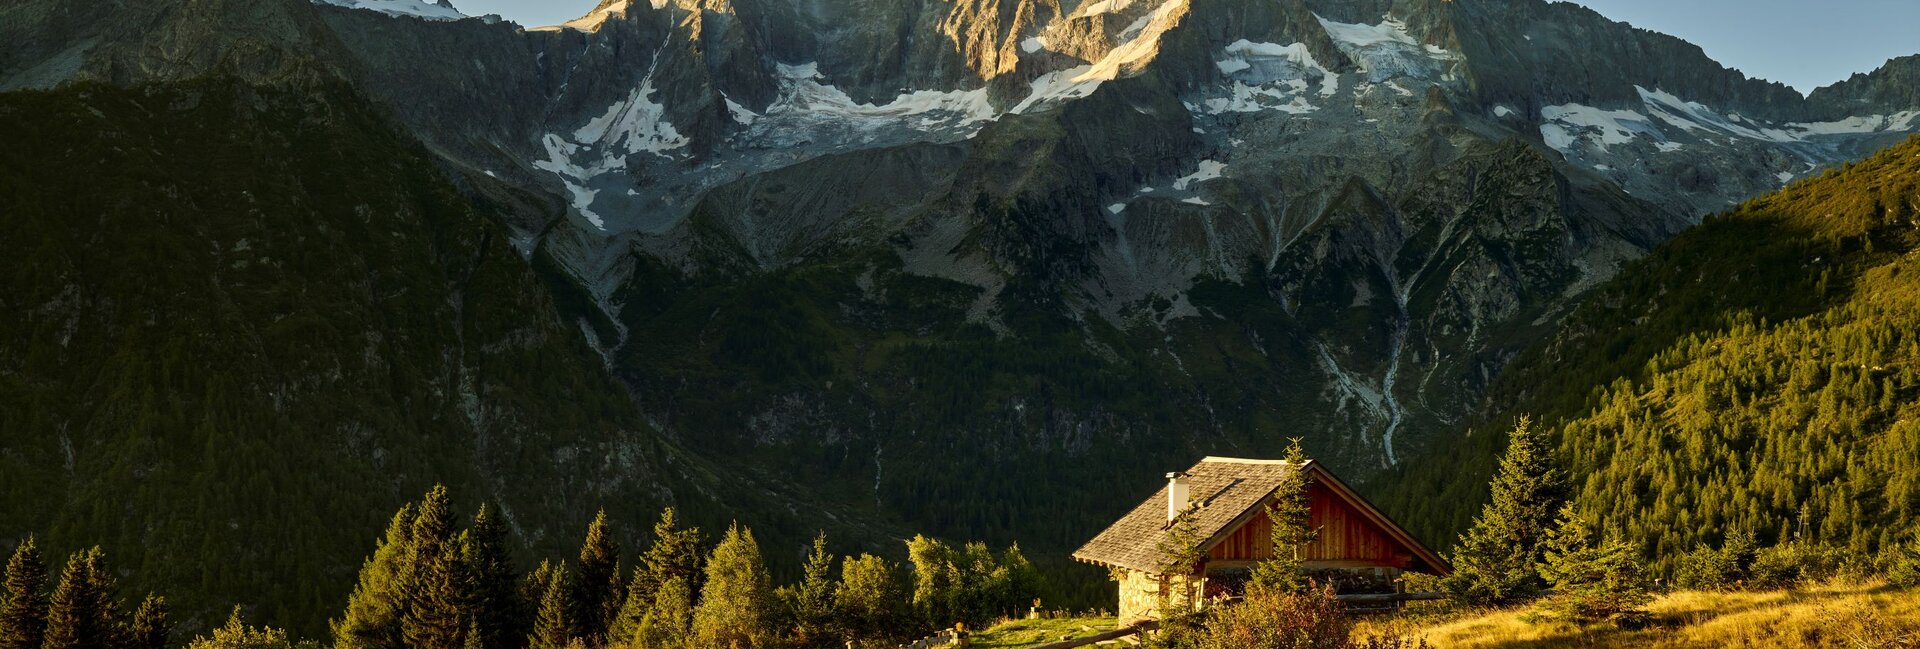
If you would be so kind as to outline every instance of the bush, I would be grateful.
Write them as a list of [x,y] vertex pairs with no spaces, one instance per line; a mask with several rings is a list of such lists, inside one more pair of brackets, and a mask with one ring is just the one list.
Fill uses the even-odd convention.
[[1675,585],[1681,588],[1697,590],[1725,590],[1743,587],[1749,579],[1756,552],[1754,537],[1750,532],[1734,532],[1728,536],[1725,544],[1719,550],[1702,545],[1683,557],[1675,573]]
[[1752,566],[1749,587],[1757,589],[1783,589],[1833,578],[1841,574],[1848,566],[1847,556],[1837,548],[1816,544],[1792,542],[1768,548],[1759,552]]
[[1351,639],[1352,623],[1346,614],[1345,606],[1336,600],[1332,589],[1323,587],[1300,593],[1254,586],[1242,602],[1214,606],[1199,618],[1197,627],[1170,626],[1158,645],[1181,649],[1424,649],[1428,645],[1423,641],[1397,636],[1377,636],[1358,641]]
[[1885,574],[1890,583],[1898,587],[1905,588],[1920,587],[1920,538],[1916,538],[1891,550],[1886,558]]

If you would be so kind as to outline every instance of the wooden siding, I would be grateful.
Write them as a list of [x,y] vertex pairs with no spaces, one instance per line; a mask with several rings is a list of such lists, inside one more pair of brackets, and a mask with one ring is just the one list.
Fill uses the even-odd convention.
[[[1303,549],[1301,559],[1314,564],[1332,566],[1408,568],[1412,562],[1412,552],[1395,541],[1366,517],[1330,490],[1314,482],[1309,488],[1311,507],[1310,524],[1319,530],[1318,538]],[[1256,514],[1209,551],[1209,562],[1259,561],[1272,558],[1271,523],[1263,511]]]

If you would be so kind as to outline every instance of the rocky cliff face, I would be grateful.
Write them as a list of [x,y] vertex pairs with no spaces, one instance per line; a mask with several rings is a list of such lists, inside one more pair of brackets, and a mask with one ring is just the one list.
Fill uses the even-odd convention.
[[[574,23],[530,30],[485,19],[429,19],[298,0],[262,0],[242,9],[210,0],[156,1],[142,38],[117,37],[70,3],[32,0],[0,12],[21,34],[71,30],[71,40],[36,40],[0,64],[9,88],[97,78],[127,83],[197,70],[271,80],[309,69],[348,79],[436,152],[468,192],[506,206],[519,253],[559,273],[581,329],[655,422],[693,450],[740,459],[930,531],[998,534],[1066,545],[1126,501],[1106,487],[1110,470],[1152,476],[1186,453],[1274,454],[1294,435],[1355,478],[1418,456],[1470,408],[1512,355],[1544,334],[1591,286],[1709,212],[1871,150],[1920,126],[1910,61],[1817,93],[1812,99],[1720,66],[1687,42],[1614,23],[1575,5],[1527,0],[608,0]],[[217,9],[246,24],[230,32],[191,15]],[[1039,508],[1077,513],[1039,528],[1028,522]]]

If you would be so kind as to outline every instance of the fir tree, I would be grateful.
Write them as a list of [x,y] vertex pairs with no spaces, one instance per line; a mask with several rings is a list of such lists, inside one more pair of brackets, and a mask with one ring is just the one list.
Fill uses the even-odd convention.
[[0,649],[41,649],[45,636],[46,618],[49,604],[46,592],[48,576],[46,566],[32,538],[28,538],[15,549],[6,567],[4,594],[0,592]]
[[771,579],[765,567],[760,550],[750,530],[734,524],[716,547],[706,566],[706,581],[693,617],[693,637],[699,647],[752,649],[769,646],[771,635],[769,615],[772,596]]
[[644,556],[634,578],[633,585],[640,589],[641,602],[650,601],[654,589],[667,580],[677,577],[684,579],[696,592],[701,586],[704,538],[699,528],[683,528],[678,527],[677,512],[672,508],[666,508],[653,529],[653,542]]
[[1554,514],[1566,499],[1563,472],[1555,463],[1542,435],[1535,431],[1530,420],[1523,417],[1509,436],[1510,442],[1492,485],[1492,498],[1455,550],[1454,571],[1442,584],[1457,600],[1480,605],[1512,604],[1536,597],[1543,583],[1536,569],[1542,558],[1544,536],[1553,528]]
[[572,601],[573,587],[564,563],[550,569],[548,580],[528,643],[530,649],[563,649],[576,639],[572,636],[574,626],[568,617],[575,606]]
[[171,627],[169,618],[170,610],[166,598],[149,594],[137,608],[127,633],[128,649],[166,649],[170,643]]
[[852,640],[870,640],[883,641],[897,639],[906,614],[902,606],[907,596],[899,578],[899,568],[879,557],[869,554],[864,554],[856,558],[846,558],[841,565],[840,587],[836,595],[836,608],[840,613],[845,635]]
[[594,644],[605,638],[609,623],[623,603],[622,588],[617,544],[609,533],[606,512],[601,510],[590,525],[578,556],[580,565],[573,602],[576,608],[571,617],[576,626],[575,636],[590,640],[589,644]]
[[406,504],[396,512],[374,553],[363,565],[342,618],[330,623],[336,649],[403,649],[404,643],[401,620],[404,594],[403,582],[415,514],[413,504]]
[[106,649],[123,645],[118,636],[118,623],[112,600],[112,581],[104,565],[103,551],[97,547],[73,554],[69,559],[50,600],[43,649]]
[[1177,515],[1169,524],[1167,534],[1156,547],[1161,559],[1156,567],[1160,581],[1158,603],[1162,620],[1176,623],[1192,612],[1196,601],[1195,590],[1199,583],[1192,577],[1196,567],[1206,557],[1201,548],[1206,539],[1199,533],[1195,519],[1197,509],[1190,507]]
[[402,620],[403,634],[410,649],[462,649],[466,643],[465,633],[475,617],[467,605],[474,586],[462,557],[462,548],[467,542],[465,533],[440,545],[437,556],[415,556],[421,563],[413,567],[409,587],[407,603]]
[[463,562],[473,588],[469,600],[478,636],[468,644],[478,643],[480,649],[510,649],[530,632],[529,606],[521,601],[518,576],[513,567],[507,528],[487,505],[482,505],[474,518],[463,548]]
[[1293,438],[1285,460],[1297,468],[1281,480],[1275,491],[1274,502],[1267,512],[1271,528],[1272,557],[1255,565],[1251,577],[1251,583],[1254,587],[1276,589],[1286,592],[1302,592],[1307,588],[1298,549],[1312,542],[1317,536],[1317,531],[1310,525],[1311,503],[1305,466],[1309,459],[1305,454],[1299,438]]
[[832,626],[837,619],[836,598],[839,586],[835,581],[832,573],[834,558],[827,551],[826,536],[821,532],[814,540],[811,551],[804,562],[802,580],[798,584],[780,588],[777,594],[787,610],[787,617],[794,623],[794,643],[804,647],[828,647],[833,633]]
[[1568,504],[1561,511],[1559,523],[1544,543],[1544,558],[1539,570],[1555,591],[1554,595],[1541,604],[1542,609],[1564,619],[1578,623],[1607,621],[1624,626],[1633,626],[1647,618],[1644,606],[1652,601],[1644,575],[1632,548],[1623,542],[1611,541],[1596,544],[1584,522]]

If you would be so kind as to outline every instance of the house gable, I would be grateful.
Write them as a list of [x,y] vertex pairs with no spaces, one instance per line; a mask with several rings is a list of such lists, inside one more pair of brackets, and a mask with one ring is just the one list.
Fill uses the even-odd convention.
[[[1211,564],[1249,563],[1271,557],[1270,524],[1265,514],[1281,481],[1294,471],[1307,471],[1312,509],[1310,524],[1322,530],[1318,540],[1304,549],[1307,565],[1321,567],[1388,567],[1445,575],[1451,570],[1444,560],[1420,544],[1325,468],[1311,461],[1297,467],[1281,461],[1207,457],[1190,470],[1197,527],[1210,540],[1202,546]],[[1164,487],[1073,555],[1076,559],[1113,568],[1157,572],[1159,545],[1167,536],[1166,507],[1167,491]]]

